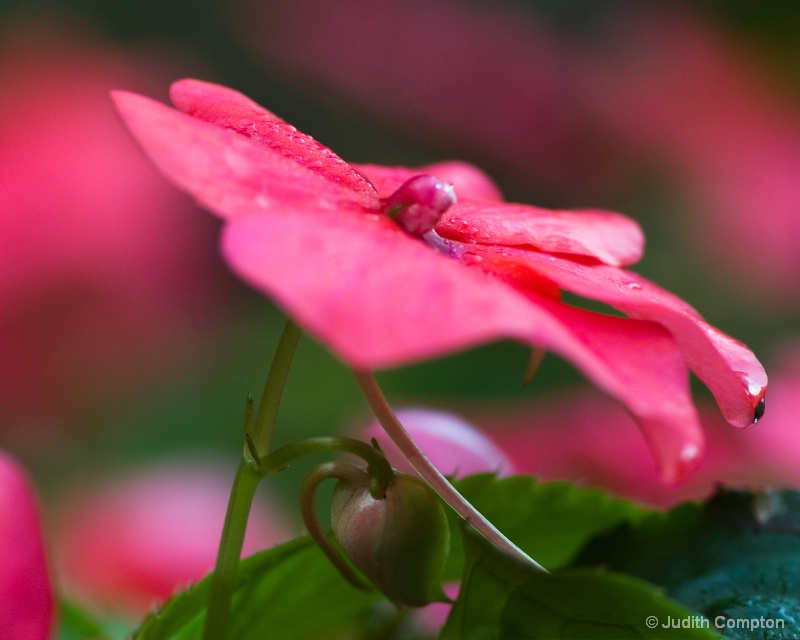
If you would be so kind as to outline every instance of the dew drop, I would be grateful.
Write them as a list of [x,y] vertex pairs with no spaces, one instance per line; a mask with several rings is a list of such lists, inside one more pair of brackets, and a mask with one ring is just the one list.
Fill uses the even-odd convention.
[[464,262],[469,265],[477,264],[483,262],[483,258],[484,257],[469,253],[466,253],[463,258]]
[[753,424],[757,423],[763,416],[765,412],[765,397],[762,397],[755,406],[753,420]]
[[679,457],[682,462],[686,463],[694,461],[700,454],[700,449],[696,444],[690,443],[683,446],[679,454]]
[[630,282],[625,285],[627,289],[632,290],[640,290],[643,288],[642,287],[639,283],[635,282]]

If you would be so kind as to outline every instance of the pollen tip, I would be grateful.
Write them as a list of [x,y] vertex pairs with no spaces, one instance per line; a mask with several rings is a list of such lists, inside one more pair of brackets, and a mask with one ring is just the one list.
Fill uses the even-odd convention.
[[413,235],[421,236],[434,228],[444,212],[456,202],[456,196],[454,186],[444,182],[430,175],[423,174],[414,177],[405,182],[391,195],[383,200],[383,210],[390,217],[394,219],[409,233]]

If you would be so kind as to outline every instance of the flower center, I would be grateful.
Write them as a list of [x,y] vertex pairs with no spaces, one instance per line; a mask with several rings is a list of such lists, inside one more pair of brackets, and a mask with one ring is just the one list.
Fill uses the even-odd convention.
[[384,212],[412,235],[421,236],[430,231],[435,227],[444,212],[457,201],[453,185],[445,183],[430,175],[423,174],[414,177],[405,182],[392,194],[382,201]]

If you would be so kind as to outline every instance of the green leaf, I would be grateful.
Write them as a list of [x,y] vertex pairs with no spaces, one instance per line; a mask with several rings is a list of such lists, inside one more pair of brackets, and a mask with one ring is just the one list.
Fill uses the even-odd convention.
[[[579,488],[567,482],[540,483],[528,476],[515,476],[498,480],[494,474],[479,474],[464,478],[454,483],[459,492],[511,540],[542,565],[551,570],[569,564],[589,539],[623,522],[636,521],[651,512],[633,503],[610,497],[602,490]],[[464,560],[462,544],[459,536],[453,536],[451,553],[446,572],[448,579],[455,579],[460,575]],[[451,530],[455,532],[459,517],[451,512]]]
[[129,634],[130,628],[124,628],[122,624],[101,621],[75,603],[62,599],[59,605],[57,640],[93,640],[97,638],[123,638]]
[[[303,538],[255,555],[241,562],[232,608],[230,637],[243,640],[329,637],[337,632],[345,635],[359,625],[382,598],[377,592],[369,593],[356,590],[345,581],[310,540]],[[587,540],[623,522],[636,522],[650,513],[631,503],[611,498],[601,491],[577,488],[567,483],[538,483],[527,476],[499,479],[489,473],[463,479],[455,485],[467,498],[515,542],[549,568],[562,566],[570,562]],[[134,637],[138,640],[190,640],[200,637],[210,584],[207,578],[172,599],[146,620]],[[456,538],[448,562],[448,578],[458,579],[464,566],[464,553],[460,538]],[[495,591],[505,594],[506,586],[500,584]],[[514,597],[524,597],[524,589]]]
[[720,628],[727,638],[800,638],[800,494],[796,491],[779,491],[760,493],[721,491],[706,504],[684,504],[665,514],[653,514],[636,522],[628,523],[592,542],[577,561],[581,564],[599,564],[640,577],[665,588],[667,594],[702,615]]
[[708,623],[667,598],[652,586],[633,578],[596,569],[568,569],[550,575],[519,563],[500,553],[465,526],[464,542],[466,546],[467,560],[460,593],[441,636],[442,640],[496,639],[500,640],[581,638],[592,639],[655,638],[706,639],[718,637],[713,630],[697,626]]
[[[310,538],[302,538],[256,554],[241,562],[231,614],[229,637],[239,640],[289,640],[331,637],[339,632],[346,635],[347,630],[358,623],[380,598],[377,592],[360,591],[345,581]],[[211,581],[207,575],[201,582],[171,599],[158,611],[149,616],[134,636],[135,640],[199,639]]]

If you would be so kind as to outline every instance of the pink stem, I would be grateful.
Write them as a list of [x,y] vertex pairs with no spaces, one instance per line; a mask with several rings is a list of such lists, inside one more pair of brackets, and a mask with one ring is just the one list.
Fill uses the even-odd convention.
[[449,505],[469,524],[497,548],[514,558],[539,570],[547,572],[543,567],[513,543],[466,500],[431,462],[413,440],[394,414],[372,373],[368,371],[354,371],[355,378],[370,407],[387,434],[421,476],[445,502]]

